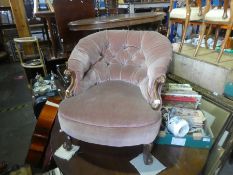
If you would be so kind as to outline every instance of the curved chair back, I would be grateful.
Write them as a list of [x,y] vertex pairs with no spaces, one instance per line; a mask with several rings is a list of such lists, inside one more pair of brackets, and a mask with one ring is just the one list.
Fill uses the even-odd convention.
[[81,39],[72,52],[68,62],[68,68],[76,73],[76,82],[74,92],[75,94],[101,82],[112,80],[119,80],[128,82],[133,84],[139,86],[144,97],[148,100],[148,96],[147,92],[153,89],[154,83],[158,77],[166,74],[167,68],[172,58],[172,50],[171,45],[168,39],[159,33],[152,31],[137,31],[115,30],[111,30],[105,31],[98,32]]

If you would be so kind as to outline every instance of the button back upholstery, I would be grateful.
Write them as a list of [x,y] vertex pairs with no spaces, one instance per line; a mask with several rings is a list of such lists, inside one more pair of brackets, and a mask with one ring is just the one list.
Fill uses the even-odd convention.
[[[104,145],[121,147],[122,146],[128,146],[151,143],[157,135],[161,124],[161,115],[159,110],[153,110],[151,106],[156,99],[154,83],[162,76],[165,77],[167,69],[172,58],[172,50],[170,42],[165,36],[153,31],[137,31],[115,30],[108,30],[95,33],[80,40],[72,52],[68,62],[68,68],[75,73],[75,81],[73,91],[73,97],[65,99],[60,105],[58,115],[61,128],[69,135],[75,138],[86,142]],[[161,86],[158,89],[160,95]]]

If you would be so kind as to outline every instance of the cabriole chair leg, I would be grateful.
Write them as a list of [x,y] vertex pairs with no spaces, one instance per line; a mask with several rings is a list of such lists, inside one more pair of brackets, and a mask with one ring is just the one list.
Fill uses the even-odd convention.
[[63,144],[63,148],[67,150],[68,151],[70,151],[72,148],[72,141],[70,136],[67,136],[67,137],[64,143]]
[[153,143],[149,143],[151,144],[147,144],[143,145],[143,157],[144,163],[145,165],[149,165],[153,163],[153,160],[151,152],[153,147]]

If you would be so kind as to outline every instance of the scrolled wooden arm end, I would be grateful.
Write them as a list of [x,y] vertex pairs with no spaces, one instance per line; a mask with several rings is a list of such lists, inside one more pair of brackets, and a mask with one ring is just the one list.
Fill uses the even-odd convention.
[[70,85],[69,86],[66,90],[65,94],[65,98],[68,98],[73,96],[73,92],[75,83],[75,79],[76,77],[74,71],[72,71],[68,69],[67,68],[64,72],[65,76],[66,76],[70,77],[71,81]]
[[151,104],[152,108],[156,110],[160,108],[161,104],[162,104],[159,92],[159,89],[162,84],[164,84],[166,79],[164,75],[163,75],[158,78],[157,79],[154,84],[154,99],[152,103]]

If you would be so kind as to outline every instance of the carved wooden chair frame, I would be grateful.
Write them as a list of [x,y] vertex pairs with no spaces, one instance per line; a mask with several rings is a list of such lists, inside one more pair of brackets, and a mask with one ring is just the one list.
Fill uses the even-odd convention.
[[[161,107],[162,103],[160,96],[158,92],[161,87],[165,82],[165,77],[163,76],[161,76],[155,81],[154,86],[155,87],[154,89],[155,99],[152,106],[155,110],[157,110]],[[70,77],[71,81],[70,85],[67,89],[65,93],[65,98],[69,98],[73,96],[74,87],[76,78],[75,72],[68,69],[67,68],[64,72],[65,76]],[[143,145],[143,159],[145,164],[148,165],[153,163],[153,160],[151,152],[153,148],[153,143],[149,143],[151,144],[147,144]],[[67,138],[63,145],[64,148],[68,150],[71,148],[72,142],[70,137],[68,135]]]

